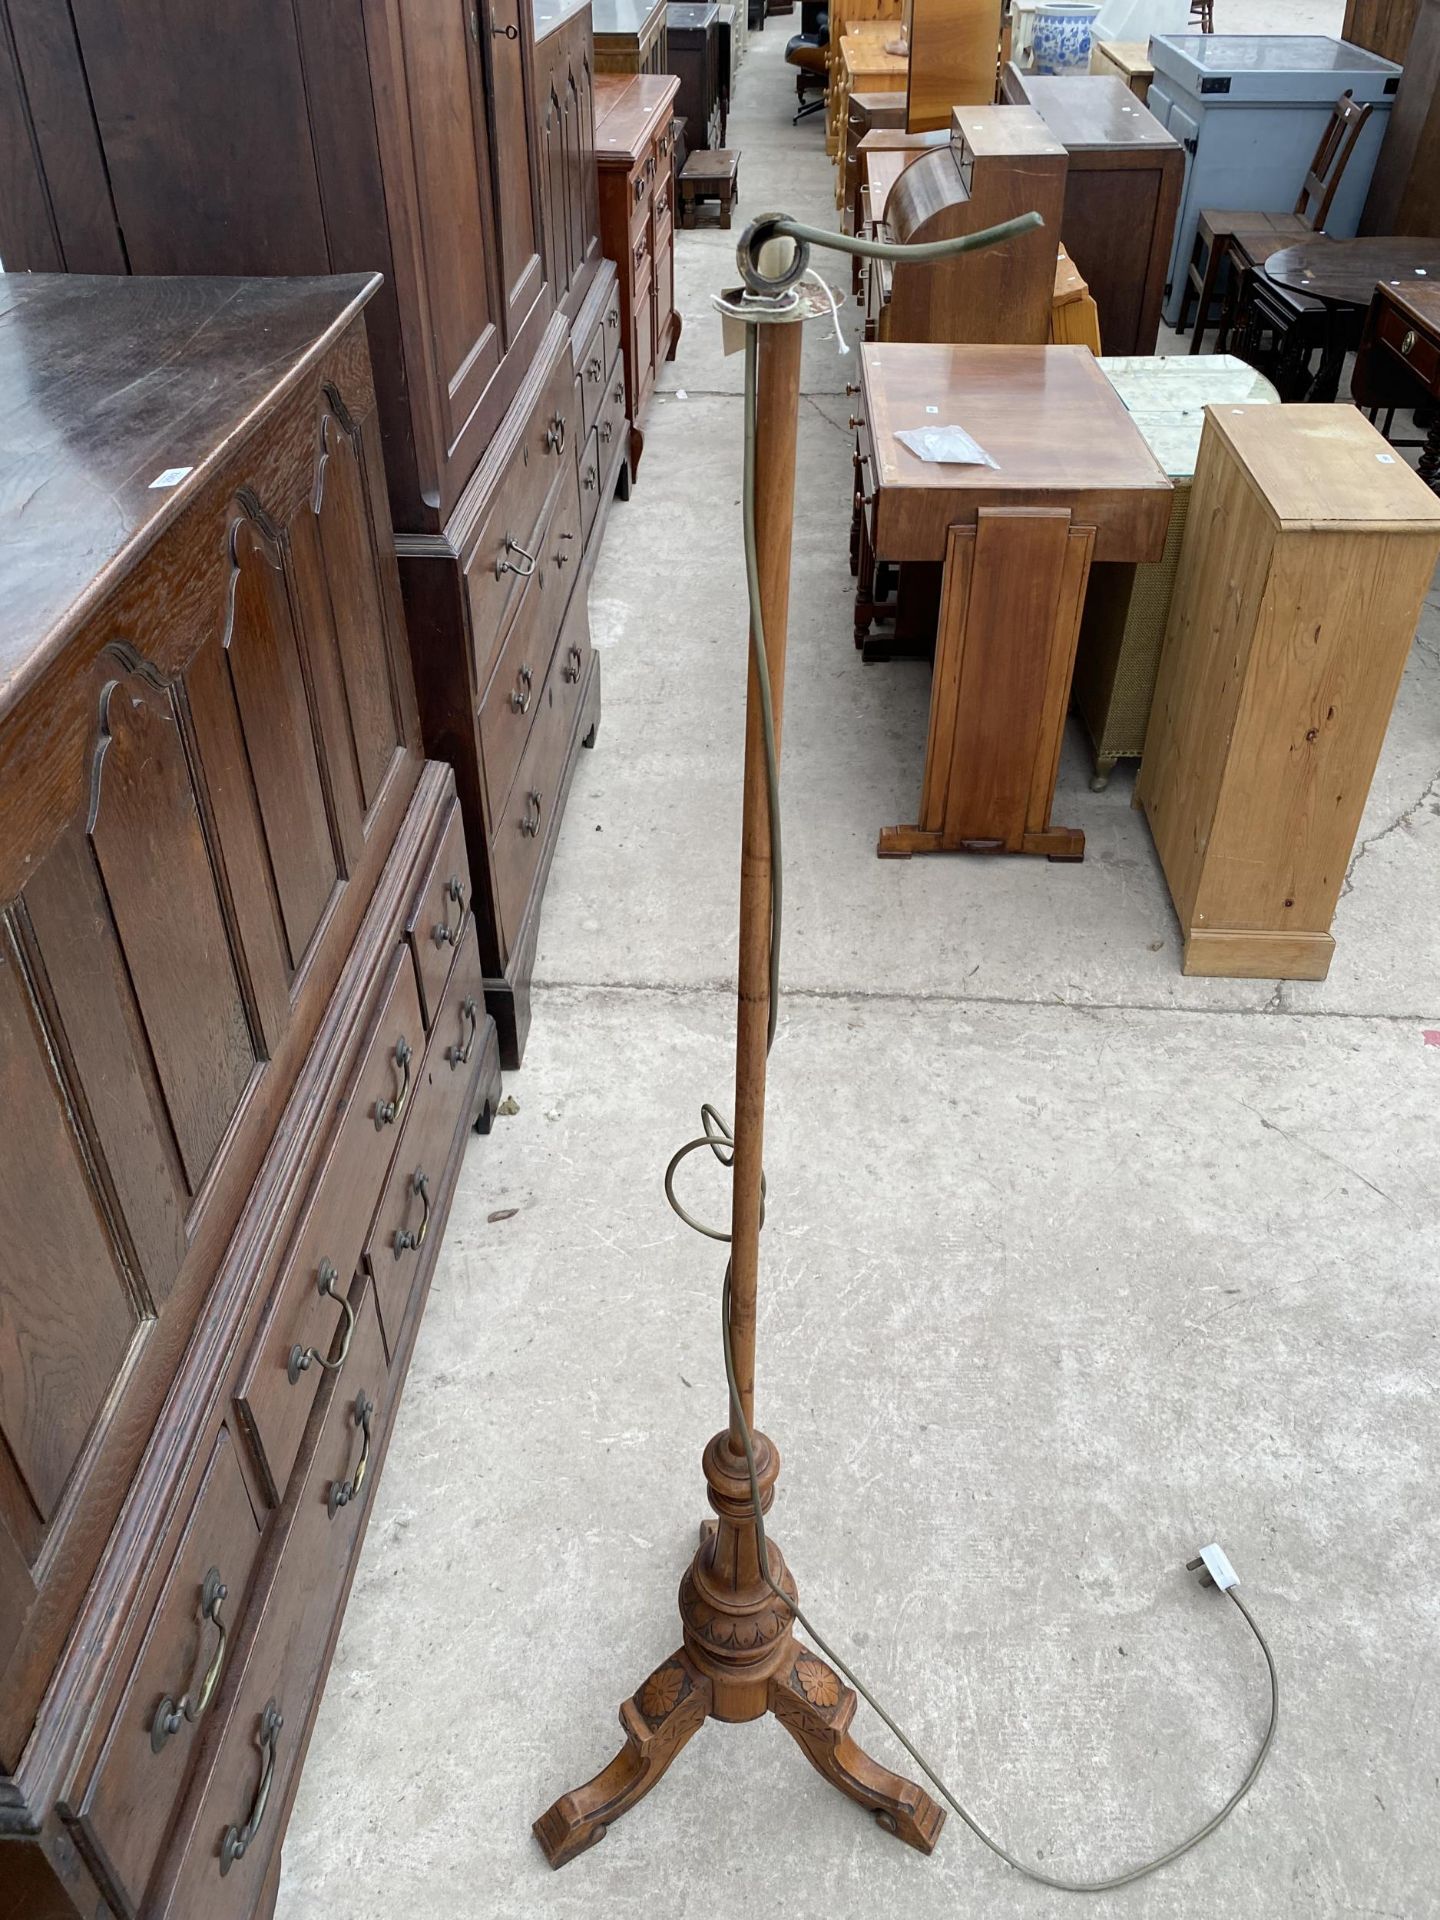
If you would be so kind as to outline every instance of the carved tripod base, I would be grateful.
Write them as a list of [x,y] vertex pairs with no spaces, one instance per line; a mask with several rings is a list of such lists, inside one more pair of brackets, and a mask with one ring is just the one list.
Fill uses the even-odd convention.
[[[681,1583],[680,1604],[686,1642],[619,1709],[626,1743],[609,1765],[587,1783],[558,1799],[532,1828],[552,1867],[562,1866],[600,1840],[609,1825],[645,1797],[708,1717],[737,1723],[772,1713],[825,1779],[874,1815],[884,1829],[925,1854],[934,1851],[946,1814],[920,1787],[871,1760],[847,1733],[858,1699],[823,1660],[793,1639],[791,1613],[760,1577],[746,1472],[722,1433],[706,1449],[705,1470],[719,1524],[704,1529],[698,1554]],[[779,1462],[775,1449],[758,1434],[755,1442],[764,1509],[769,1509]],[[777,1549],[768,1542],[771,1575],[792,1598],[796,1590]]]

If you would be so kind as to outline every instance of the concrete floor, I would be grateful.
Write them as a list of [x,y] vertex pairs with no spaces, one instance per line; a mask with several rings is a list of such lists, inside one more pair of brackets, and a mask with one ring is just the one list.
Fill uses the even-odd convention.
[[[1236,1615],[1180,1571],[1200,1543],[1223,1540],[1274,1643],[1287,1695],[1281,1733],[1260,1789],[1215,1840],[1149,1883],[1078,1907],[1003,1868],[954,1819],[928,1862],[898,1845],[820,1782],[775,1724],[703,1729],[656,1792],[583,1860],[552,1876],[528,1832],[533,1817],[616,1750],[616,1705],[678,1641],[673,1593],[703,1509],[698,1453],[725,1413],[716,1319],[722,1260],[668,1213],[660,1173],[707,1096],[729,1108],[744,632],[738,545],[739,361],[722,361],[708,292],[732,276],[734,233],[677,235],[684,341],[651,412],[635,497],[614,510],[592,597],[606,708],[597,751],[582,758],[546,902],[533,1033],[513,1116],[471,1150],[286,1847],[281,1920],[531,1920],[715,1920],[745,1909],[793,1920],[952,1916],[1423,1916],[1440,1912],[1440,1612],[1435,1488],[1440,1386],[1440,1043],[1440,595],[1417,638],[1338,918],[1333,974],[1323,986],[1185,981],[1165,886],[1125,777],[1092,796],[1079,741],[1067,744],[1058,814],[1088,831],[1086,863],[874,859],[876,827],[910,815],[923,747],[926,670],[862,665],[849,640],[847,362],[818,325],[806,343],[786,743],[787,999],[772,1068],[759,1411],[786,1458],[772,1524],[809,1605],[978,1811],[1027,1861],[1097,1875],[1166,1846],[1226,1798],[1264,1725],[1264,1671]],[[791,131],[782,18],[751,46],[733,122],[746,214],[778,204],[826,221],[832,177],[816,120]],[[693,1162],[695,1200],[723,1218],[722,1176]],[[855,1730],[893,1765],[898,1752],[863,1708]],[[1261,24],[1220,0],[1220,27]],[[1301,0],[1296,25],[1337,23]]]

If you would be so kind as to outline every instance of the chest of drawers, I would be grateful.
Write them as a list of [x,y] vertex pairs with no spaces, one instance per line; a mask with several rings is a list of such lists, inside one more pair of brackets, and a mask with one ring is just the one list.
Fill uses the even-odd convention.
[[619,280],[625,389],[630,422],[629,455],[633,473],[643,452],[642,419],[662,361],[675,355],[682,323],[674,305],[674,133],[672,124],[679,81],[673,75],[624,77],[602,75],[596,82],[596,153],[599,170],[601,236],[604,253],[616,263]]

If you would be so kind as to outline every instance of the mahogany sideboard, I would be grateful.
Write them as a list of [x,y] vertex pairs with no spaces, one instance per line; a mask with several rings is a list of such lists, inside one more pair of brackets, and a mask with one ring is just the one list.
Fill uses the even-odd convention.
[[675,358],[683,321],[674,306],[674,229],[675,225],[674,110],[679,81],[672,75],[600,76],[596,83],[596,150],[599,175],[600,227],[605,253],[618,267],[625,398],[630,424],[628,455],[632,474],[637,470],[643,450],[641,420],[663,360]]
[[1024,73],[1011,61],[1002,70],[1001,97],[1005,102],[1032,106],[1067,150],[1068,164],[1060,240],[1088,285],[1098,308],[1101,339],[1108,354],[1152,354],[1156,347],[1168,266],[1185,173],[1184,149],[1119,78],[1112,75],[1040,76]]
[[607,375],[589,378],[597,326],[608,351],[620,330],[615,281],[601,265],[594,161],[592,38],[587,0],[530,0],[243,0],[218,8],[199,0],[0,0],[0,257],[10,269],[107,273],[262,275],[378,271],[385,279],[366,314],[425,748],[454,765],[471,858],[480,954],[507,1064],[518,1064],[529,1022],[529,982],[544,886],[579,743],[593,737],[600,699],[584,591],[626,439]]
[[421,758],[362,311],[377,278],[242,280],[5,275],[0,286],[0,849],[0,1092],[7,1117],[0,1217],[0,1908],[17,1920],[247,1920],[272,1909],[283,1834],[471,1123],[487,1124],[500,1088],[495,1028],[486,1013],[463,821],[449,769]]

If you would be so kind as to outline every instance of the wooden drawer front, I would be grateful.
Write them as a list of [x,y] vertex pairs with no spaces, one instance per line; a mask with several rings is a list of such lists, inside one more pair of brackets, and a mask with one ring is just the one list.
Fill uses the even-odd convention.
[[622,320],[621,297],[617,281],[607,302],[603,321],[604,335],[604,355],[607,386],[614,373],[621,352],[622,340]]
[[662,170],[657,179],[652,205],[653,250],[657,258],[668,243],[668,238],[674,228],[674,183],[668,172]]
[[135,1910],[140,1906],[185,1781],[203,1719],[225,1676],[225,1656],[245,1599],[261,1538],[228,1430],[220,1428],[197,1495],[176,1531],[167,1572],[94,1766],[74,1810],[92,1848]]
[[278,1565],[260,1602],[263,1611],[238,1673],[223,1735],[211,1750],[185,1821],[183,1856],[156,1911],[157,1920],[250,1920],[264,1884],[310,1711],[321,1684],[325,1653],[357,1533],[373,1483],[373,1468],[388,1417],[391,1389],[372,1291],[368,1284],[357,1292],[355,1334],[344,1375],[333,1382]]
[[[587,433],[592,429],[598,416],[605,389],[610,356],[606,333],[606,323],[603,317],[597,322],[588,339],[581,358],[577,364],[582,395],[584,428]],[[618,331],[618,295],[616,305]]]
[[626,195],[631,241],[635,240],[646,225],[653,188],[659,168],[656,150],[653,143],[627,177]]
[[652,279],[653,269],[652,239],[648,217],[640,232],[631,236],[631,275],[633,304],[638,309],[642,303],[644,294]]
[[637,292],[632,319],[632,359],[633,377],[632,416],[639,420],[654,384],[655,360],[654,313],[648,276],[644,290]]
[[465,563],[472,624],[477,686],[484,687],[490,678],[508,610],[539,563],[535,543],[558,470],[568,461],[572,466],[579,425],[575,420],[570,356],[563,352],[540,400],[525,424],[518,446],[495,489],[494,501]]
[[616,446],[623,442],[626,416],[623,370],[617,366],[612,372],[606,390],[596,430],[599,456],[599,469],[603,485],[604,476],[609,472],[616,456]]
[[471,886],[462,818],[458,802],[452,799],[438,846],[425,874],[405,927],[418,981],[421,1011],[427,1030],[432,1028],[462,933],[471,916]]
[[1413,372],[1426,387],[1434,390],[1440,382],[1440,354],[1433,341],[1411,323],[1407,316],[1387,303],[1381,309],[1379,329],[1381,339]]
[[412,1113],[404,1131],[364,1256],[373,1284],[388,1353],[393,1363],[421,1261],[440,1223],[431,1219],[444,1201],[446,1169],[480,1060],[475,1042],[484,1013],[483,980],[475,937],[468,937],[460,951],[440,1019],[425,1058]]
[[654,292],[655,324],[655,351],[657,356],[663,353],[673,310],[673,239],[668,235],[662,246],[657,237],[656,250]]
[[497,817],[492,838],[492,863],[498,912],[507,944],[518,933],[558,800],[584,663],[580,651],[562,635],[517,774],[504,811]]
[[580,459],[580,499],[584,540],[588,543],[600,503],[603,476],[607,462],[601,459],[598,426],[589,435]]
[[[273,1504],[283,1501],[320,1379],[338,1365],[350,1317],[344,1305],[398,1138],[412,1102],[426,1044],[414,972],[405,948],[396,944],[380,1012],[344,1102],[344,1117],[333,1135],[242,1374],[237,1403]],[[341,1379],[350,1380],[354,1355],[346,1356]]]
[[582,522],[575,464],[571,460],[562,473],[548,523],[536,549],[541,559],[515,612],[494,677],[481,702],[479,713],[483,768],[492,825],[499,818],[537,712],[558,631],[583,544]]

